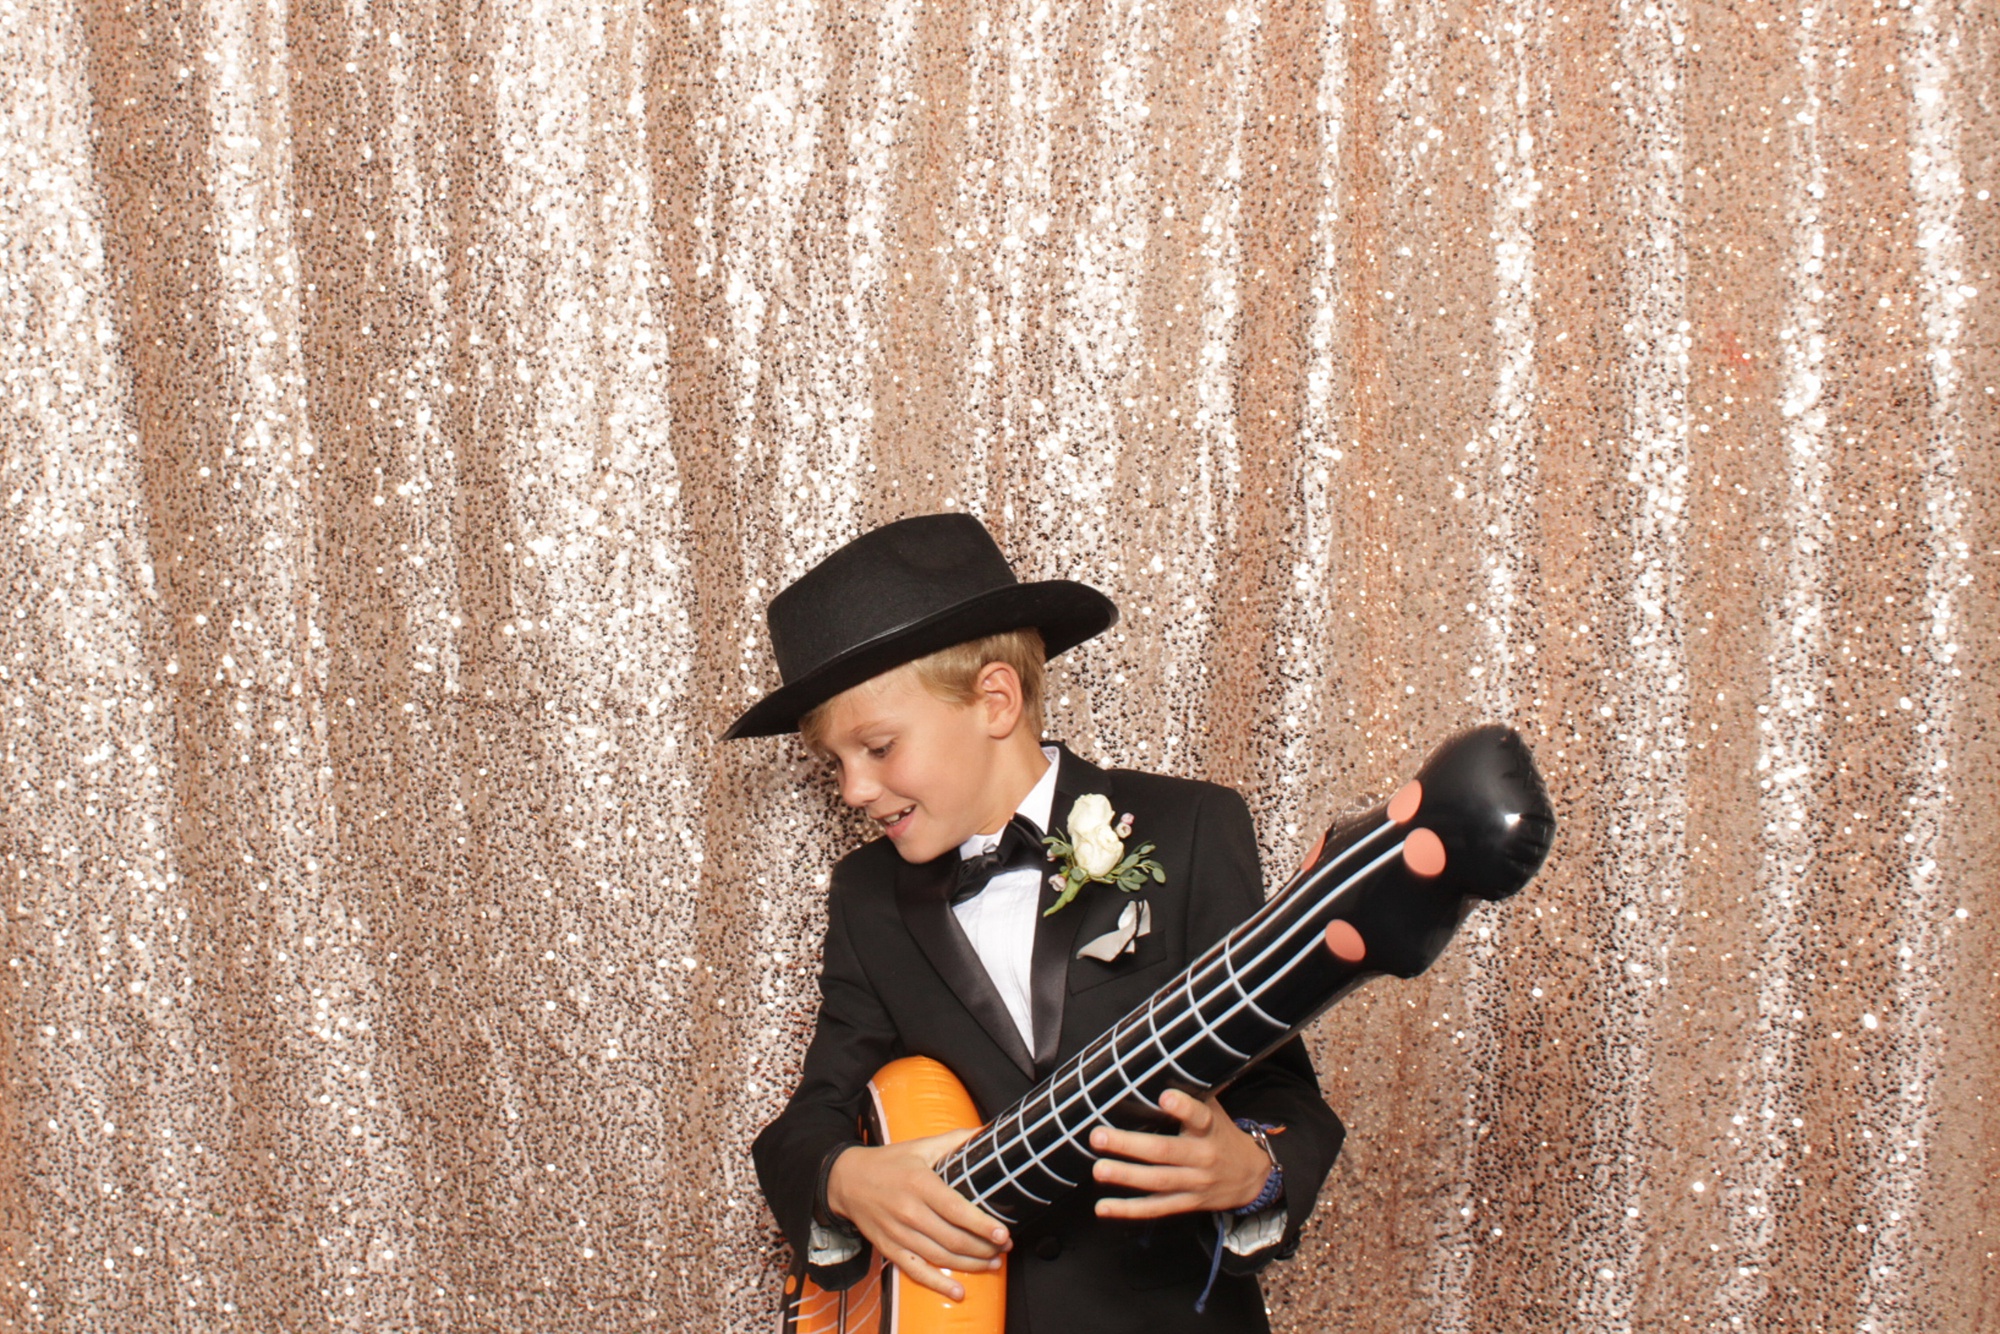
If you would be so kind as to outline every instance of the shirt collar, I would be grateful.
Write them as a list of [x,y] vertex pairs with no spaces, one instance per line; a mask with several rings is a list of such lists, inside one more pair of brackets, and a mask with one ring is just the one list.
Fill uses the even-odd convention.
[[[1041,746],[1041,752],[1048,761],[1047,768],[1018,806],[1016,813],[1024,816],[1046,833],[1052,812],[1060,753],[1054,746]],[[969,859],[989,851],[999,843],[1003,830],[992,834],[975,834],[960,845],[958,850],[961,859]]]

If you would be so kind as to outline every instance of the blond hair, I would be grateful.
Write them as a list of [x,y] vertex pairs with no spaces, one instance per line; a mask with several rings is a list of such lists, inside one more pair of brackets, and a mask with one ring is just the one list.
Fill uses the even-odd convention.
[[[1046,652],[1043,636],[1036,628],[1028,627],[963,641],[906,663],[926,690],[945,702],[968,706],[979,697],[978,679],[985,666],[997,662],[1011,667],[1020,681],[1022,696],[1022,723],[1037,740],[1042,734]],[[821,750],[830,699],[800,717],[799,731],[806,744],[816,751]]]

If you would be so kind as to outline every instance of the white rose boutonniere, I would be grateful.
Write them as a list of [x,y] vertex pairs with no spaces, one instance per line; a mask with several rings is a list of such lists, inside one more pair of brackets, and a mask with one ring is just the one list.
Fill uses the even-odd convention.
[[1164,870],[1147,856],[1155,847],[1149,842],[1128,854],[1124,841],[1132,831],[1132,816],[1127,814],[1113,823],[1114,810],[1107,796],[1093,793],[1079,796],[1071,809],[1067,839],[1053,834],[1045,839],[1052,859],[1061,863],[1061,870],[1049,878],[1052,886],[1060,891],[1057,901],[1043,913],[1048,916],[1068,904],[1086,883],[1113,883],[1124,893],[1134,892],[1149,880],[1164,883]]

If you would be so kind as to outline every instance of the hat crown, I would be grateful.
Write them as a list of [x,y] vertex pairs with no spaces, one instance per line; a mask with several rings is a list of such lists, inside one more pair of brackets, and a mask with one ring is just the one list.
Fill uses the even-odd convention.
[[835,658],[870,643],[890,637],[981,595],[1019,582],[995,542],[980,522],[967,514],[936,514],[903,519],[869,532],[837,550],[774,598],[767,608],[767,623],[782,681],[790,684]]

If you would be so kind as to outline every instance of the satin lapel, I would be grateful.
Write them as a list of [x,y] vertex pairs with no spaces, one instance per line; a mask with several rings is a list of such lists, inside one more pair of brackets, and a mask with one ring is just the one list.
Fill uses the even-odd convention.
[[949,884],[957,863],[954,854],[920,865],[900,864],[897,873],[898,907],[907,929],[951,990],[1011,1061],[1027,1076],[1034,1077],[1034,1062],[987,971],[950,908],[948,900]]
[[[1034,1062],[1038,1076],[1053,1067],[1061,1036],[1064,1006],[1068,990],[1068,971],[1085,905],[1074,900],[1059,912],[1038,918],[1031,962],[1031,1004],[1035,1041]],[[1058,774],[1049,832],[1066,829],[1070,811],[1077,797],[1092,791],[1109,793],[1108,775],[1059,746]],[[1045,881],[1040,900],[1043,910],[1052,904],[1057,894]]]

